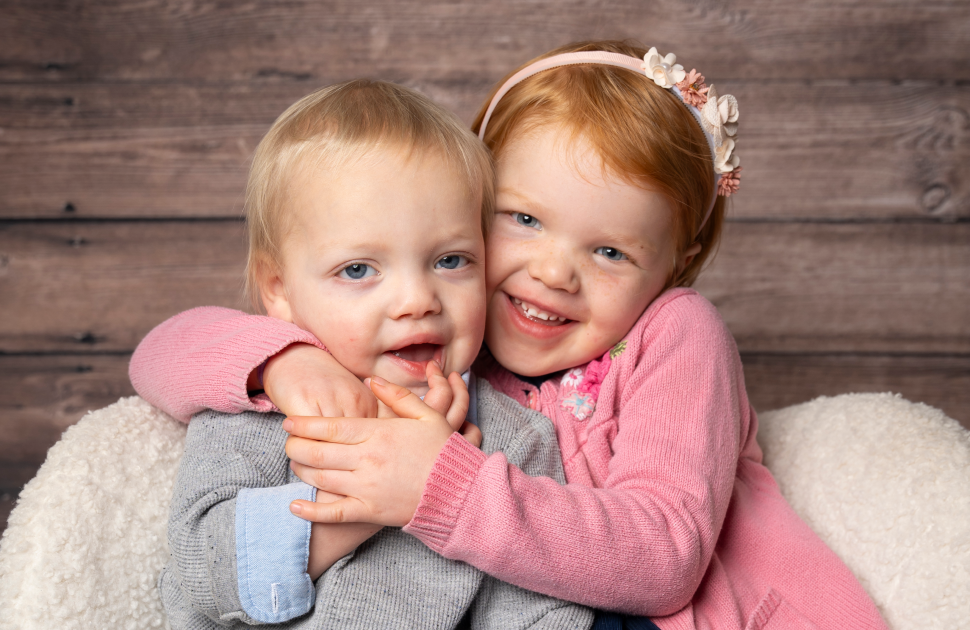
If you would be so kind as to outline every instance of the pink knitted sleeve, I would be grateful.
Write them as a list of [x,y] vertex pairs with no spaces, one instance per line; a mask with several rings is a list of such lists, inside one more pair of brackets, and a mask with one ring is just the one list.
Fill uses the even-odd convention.
[[670,309],[655,316],[635,342],[636,360],[619,377],[619,386],[604,389],[598,404],[618,408],[612,454],[580,451],[593,468],[608,459],[608,475],[598,488],[571,483],[563,487],[546,478],[531,478],[509,464],[501,453],[487,457],[460,438],[451,438],[435,463],[416,514],[405,529],[444,557],[466,562],[498,578],[521,587],[598,608],[654,617],[674,613],[689,603],[707,569],[731,496],[740,447],[748,418],[739,361],[734,343],[715,311]]
[[323,348],[322,344],[310,333],[281,320],[220,307],[199,307],[174,316],[153,329],[136,348],[129,365],[129,377],[137,393],[150,403],[186,423],[193,414],[205,409],[234,413],[248,410],[271,411],[276,409],[265,395],[250,398],[245,387],[249,374],[267,359],[293,343],[307,343]]

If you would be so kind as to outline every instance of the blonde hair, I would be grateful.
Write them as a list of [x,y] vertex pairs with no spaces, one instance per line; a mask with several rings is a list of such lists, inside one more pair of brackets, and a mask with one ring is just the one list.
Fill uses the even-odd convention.
[[290,187],[297,168],[311,160],[313,165],[335,168],[347,165],[377,149],[393,148],[407,152],[428,151],[443,159],[463,181],[470,195],[481,196],[481,227],[486,236],[494,210],[494,170],[489,152],[456,116],[414,90],[383,81],[355,80],[320,89],[300,99],[279,116],[257,147],[250,170],[246,193],[245,209],[249,246],[246,274],[246,290],[256,311],[261,309],[258,286],[259,265],[268,263],[281,269],[281,246],[290,226],[290,214],[285,211]]
[[[576,139],[584,138],[599,155],[608,170],[630,183],[655,190],[667,197],[674,209],[673,223],[677,254],[682,253],[694,243],[701,243],[701,251],[682,269],[676,269],[671,260],[671,272],[665,288],[691,285],[717,246],[724,220],[725,198],[718,196],[708,221],[700,228],[715,192],[713,158],[704,134],[697,121],[679,99],[644,76],[622,68],[598,64],[576,64],[545,70],[516,84],[496,105],[485,131],[484,141],[498,161],[515,135],[550,125],[561,126]],[[511,72],[495,86],[475,120],[473,130],[479,130],[488,105],[499,88],[516,72],[540,59],[571,52],[604,51],[642,58],[648,49],[627,42],[600,41],[575,43],[551,51],[524,64]]]

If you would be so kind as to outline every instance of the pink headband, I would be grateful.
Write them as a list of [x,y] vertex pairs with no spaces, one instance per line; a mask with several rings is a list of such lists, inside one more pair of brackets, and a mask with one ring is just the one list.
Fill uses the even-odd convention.
[[715,192],[697,232],[703,229],[713,210],[718,195],[729,196],[739,189],[739,157],[733,152],[737,128],[738,110],[736,99],[730,95],[718,96],[713,86],[707,87],[702,76],[694,70],[687,74],[671,52],[662,58],[654,47],[641,59],[621,54],[602,51],[594,51],[567,53],[542,59],[522,69],[505,82],[492,99],[480,125],[479,138],[484,140],[486,127],[497,104],[509,90],[522,81],[543,71],[561,66],[581,64],[601,64],[625,68],[648,76],[659,86],[669,90],[682,101],[697,121],[705,135],[714,160],[714,174]]

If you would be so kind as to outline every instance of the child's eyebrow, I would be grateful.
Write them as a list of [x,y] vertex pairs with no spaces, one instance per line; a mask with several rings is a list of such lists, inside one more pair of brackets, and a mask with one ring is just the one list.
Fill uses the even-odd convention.
[[628,253],[636,251],[643,251],[656,253],[658,251],[655,245],[648,240],[644,240],[635,238],[623,233],[608,232],[604,232],[603,236],[605,240],[604,246],[615,244],[623,251]]
[[514,189],[499,187],[496,191],[496,196],[504,194],[517,198],[515,199],[523,206],[529,209],[542,211],[544,208],[540,203],[528,196],[518,192]]

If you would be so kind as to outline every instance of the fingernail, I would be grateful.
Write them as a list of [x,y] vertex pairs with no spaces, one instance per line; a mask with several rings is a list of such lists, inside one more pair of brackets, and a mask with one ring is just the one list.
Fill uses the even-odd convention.
[[382,387],[387,386],[388,382],[382,378],[378,376],[374,376],[370,378],[372,383]]
[[370,377],[366,377],[363,382],[365,385],[365,386],[369,388],[370,387],[371,379]]
[[294,502],[290,504],[290,508],[291,512],[299,516],[302,512],[302,506],[298,503]]
[[288,418],[287,418],[283,421],[282,428],[284,431],[289,433],[292,429],[294,424],[293,421]]

